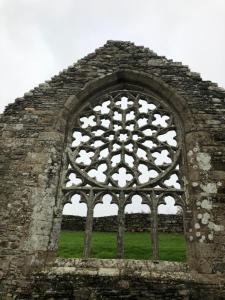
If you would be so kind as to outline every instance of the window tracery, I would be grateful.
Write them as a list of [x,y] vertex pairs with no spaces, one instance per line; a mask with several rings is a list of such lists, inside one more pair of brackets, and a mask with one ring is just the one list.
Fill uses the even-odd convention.
[[117,258],[123,257],[124,215],[125,206],[131,203],[133,195],[140,195],[143,204],[149,205],[152,219],[151,225],[152,253],[153,259],[159,259],[157,215],[158,206],[165,203],[165,197],[170,196],[174,198],[176,204],[184,206],[182,173],[181,168],[181,145],[179,129],[175,117],[166,104],[153,96],[142,92],[126,89],[113,91],[102,95],[89,104],[74,121],[73,140],[66,150],[69,167],[66,172],[63,189],[68,203],[73,195],[79,194],[82,202],[87,204],[87,215],[85,235],[84,256],[88,257],[90,253],[91,237],[93,218],[93,211],[96,204],[101,203],[104,195],[109,194],[113,197],[111,203],[118,205]]

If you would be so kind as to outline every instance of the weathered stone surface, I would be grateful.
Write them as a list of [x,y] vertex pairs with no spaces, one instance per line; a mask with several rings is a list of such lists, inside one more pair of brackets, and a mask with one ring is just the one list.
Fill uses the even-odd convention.
[[[224,299],[225,295],[225,281],[223,277],[212,275],[204,276],[190,271],[185,264],[166,262],[133,261],[115,260],[103,260],[89,259],[88,261],[76,259],[72,259],[66,261],[59,259],[55,262],[54,266],[43,272],[34,274],[31,276],[29,288],[25,287],[18,294],[18,299],[111,299],[177,299],[181,300],[190,299],[196,300],[200,299],[213,300]],[[217,288],[219,283],[220,289]]]
[[[131,42],[109,41],[105,45],[54,77],[43,85],[35,88],[8,106],[0,118],[0,247],[0,269],[1,279],[0,288],[3,299],[13,299],[16,291],[28,289],[28,282],[33,280],[33,285],[39,288],[36,298],[47,299],[46,289],[50,298],[63,299],[61,292],[69,284],[68,292],[76,283],[77,277],[62,277],[59,281],[58,291],[54,294],[51,285],[56,286],[57,277],[43,274],[38,277],[33,273],[37,269],[41,270],[54,260],[60,228],[63,204],[63,195],[61,189],[62,174],[66,159],[64,153],[69,137],[70,126],[78,111],[87,105],[92,96],[113,87],[126,87],[130,85],[137,87],[140,91],[153,93],[170,107],[179,117],[181,134],[183,141],[183,168],[185,187],[185,196],[187,204],[184,224],[187,244],[187,254],[189,267],[196,272],[212,274],[205,277],[217,275],[224,272],[225,238],[225,147],[225,91],[208,81],[204,81],[187,67],[157,55],[148,49],[136,46]],[[82,290],[86,297],[98,298],[90,287],[99,284],[99,289],[106,290],[104,297],[110,299],[115,292],[115,298],[119,298],[126,291],[134,291],[126,296],[135,299],[162,299],[162,290],[166,290],[164,299],[224,299],[224,292],[216,278],[212,285],[197,279],[195,285],[185,286],[170,278],[170,282],[174,282],[175,292],[170,292],[168,281],[142,281],[137,278],[132,281],[122,278],[129,283],[120,283],[118,291],[112,287],[117,286],[120,279],[107,282],[97,277],[79,277],[81,281],[80,287],[74,287],[75,291]],[[70,296],[66,295],[67,299],[74,297],[74,290]],[[83,294],[78,292],[77,300]],[[30,299],[29,291],[26,298]],[[188,291],[194,294],[188,296]],[[144,289],[148,285],[148,292]],[[143,287],[140,291],[138,285]]]

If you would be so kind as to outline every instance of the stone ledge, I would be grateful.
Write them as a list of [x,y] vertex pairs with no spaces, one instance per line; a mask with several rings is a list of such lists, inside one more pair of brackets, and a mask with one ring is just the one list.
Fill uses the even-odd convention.
[[62,276],[66,275],[75,276],[89,276],[112,277],[128,277],[126,278],[135,277],[148,279],[173,280],[180,280],[186,282],[194,282],[200,284],[216,284],[225,285],[225,277],[217,274],[201,274],[189,269],[188,265],[185,263],[165,261],[161,261],[121,259],[97,259],[93,258],[87,259],[69,259],[57,258],[52,266],[50,266],[38,274],[43,274],[54,276]]

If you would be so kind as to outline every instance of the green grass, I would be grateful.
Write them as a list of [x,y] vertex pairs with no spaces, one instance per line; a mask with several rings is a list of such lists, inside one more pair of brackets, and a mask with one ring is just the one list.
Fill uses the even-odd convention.
[[[151,259],[151,252],[150,233],[146,232],[125,232],[125,244],[124,255],[126,259]],[[182,234],[172,233],[159,233],[160,258],[161,260],[174,261],[184,261],[186,260],[184,236]],[[78,258],[82,257],[84,234],[82,231],[71,231],[65,230],[61,232],[59,242],[58,256],[66,258],[70,258],[74,257]],[[116,258],[116,232],[93,232],[91,247],[91,257],[100,258]]]

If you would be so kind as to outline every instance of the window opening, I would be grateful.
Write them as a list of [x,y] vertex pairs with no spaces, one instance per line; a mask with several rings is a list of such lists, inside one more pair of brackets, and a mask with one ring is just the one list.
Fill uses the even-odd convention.
[[124,247],[124,258],[133,259],[151,259],[151,243],[150,239],[151,235],[151,218],[150,207],[146,204],[142,204],[142,198],[139,194],[131,195],[130,199],[127,203],[125,209],[125,224]]
[[[184,207],[183,185],[181,167],[181,146],[179,129],[174,115],[166,105],[151,95],[131,90],[117,90],[103,95],[90,102],[88,106],[74,120],[71,144],[67,147],[66,152],[69,166],[66,172],[63,189],[67,202],[75,194],[79,194],[82,200],[87,206],[87,214],[85,231],[84,254],[86,258],[90,256],[94,211],[95,207],[101,202],[104,195],[110,194],[118,209],[117,252],[117,257],[122,259],[124,252],[125,208],[134,194],[141,196],[143,204],[149,206],[151,213],[151,227],[152,255],[153,259],[159,259],[158,226],[158,206],[163,203],[165,197],[170,196],[176,198],[176,203]],[[70,185],[71,177],[77,179]]]
[[91,244],[91,251],[90,256],[100,258],[116,258],[116,234],[118,226],[118,207],[113,201],[113,197],[109,194],[105,194],[98,202],[95,206],[94,209],[93,228]]
[[86,203],[81,203],[81,196],[78,194],[74,194],[71,199],[71,203],[67,203],[64,207],[63,212],[62,231],[59,237],[59,244],[60,246],[58,250],[58,255],[62,257],[68,258],[73,257],[82,257],[83,255],[84,234],[85,222],[87,214],[87,207]]
[[159,233],[159,241],[160,245],[159,250],[159,255],[160,259],[164,260],[168,260],[175,261],[173,260],[180,261],[185,261],[186,259],[185,243],[184,228],[184,212],[182,206],[176,205],[176,199],[171,196],[164,197],[164,204],[158,205],[158,214],[160,222],[158,227]]

